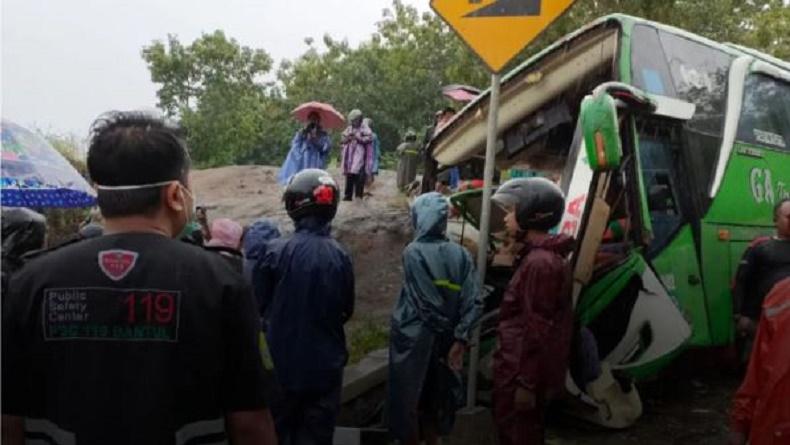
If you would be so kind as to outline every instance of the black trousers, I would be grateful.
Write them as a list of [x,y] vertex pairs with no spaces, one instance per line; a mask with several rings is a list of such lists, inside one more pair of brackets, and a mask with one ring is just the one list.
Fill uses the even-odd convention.
[[364,188],[366,180],[365,173],[361,173],[357,174],[350,174],[346,175],[345,200],[352,200],[354,194],[358,198],[362,199],[364,194]]
[[342,384],[338,383],[326,391],[316,391],[296,392],[283,390],[270,406],[273,415],[280,445],[332,445],[335,424],[340,405]]

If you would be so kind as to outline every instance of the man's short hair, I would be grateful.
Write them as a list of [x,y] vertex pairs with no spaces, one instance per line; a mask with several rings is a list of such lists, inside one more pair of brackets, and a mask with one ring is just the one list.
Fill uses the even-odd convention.
[[115,187],[154,184],[174,180],[186,183],[190,166],[190,158],[178,128],[155,115],[143,112],[122,112],[112,111],[101,116],[92,124],[87,163],[90,178],[98,187],[97,201],[104,217],[114,217],[136,215],[151,215],[161,206],[161,186],[132,189],[103,189],[99,186]]
[[778,219],[780,210],[785,204],[790,203],[790,198],[783,198],[774,206],[773,217],[775,222]]

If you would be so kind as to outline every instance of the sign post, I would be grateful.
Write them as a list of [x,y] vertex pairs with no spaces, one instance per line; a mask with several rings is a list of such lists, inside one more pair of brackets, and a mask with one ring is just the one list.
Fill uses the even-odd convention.
[[[483,196],[482,200],[477,260],[478,273],[482,284],[486,274],[489,242],[491,197],[497,140],[500,85],[500,73],[504,66],[572,5],[576,0],[431,0],[431,7],[479,57],[492,73],[488,113]],[[480,328],[474,332],[470,354],[467,394],[467,408],[473,408],[476,403],[476,385],[479,361]]]
[[[492,73],[491,78],[491,88],[487,126],[486,149],[484,172],[484,183],[481,212],[477,259],[477,267],[481,283],[484,283],[487,269],[488,250],[490,225],[491,196],[495,162],[495,153],[497,132],[500,79],[500,73]],[[480,328],[478,327],[474,332],[470,354],[467,393],[467,408],[473,408],[476,403],[476,396],[477,376],[479,360],[479,352]]]

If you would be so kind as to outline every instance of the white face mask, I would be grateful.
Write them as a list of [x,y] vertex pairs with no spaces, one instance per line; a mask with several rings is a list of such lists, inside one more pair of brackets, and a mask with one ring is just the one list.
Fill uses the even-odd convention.
[[[184,200],[184,207],[186,210],[186,217],[184,225],[186,226],[196,215],[197,200],[195,194],[188,189],[179,180],[169,180],[155,183],[130,185],[113,186],[95,185],[96,190],[118,191],[133,190],[160,187],[166,186],[174,183],[178,185],[182,191],[182,199]],[[192,200],[191,208],[186,207],[186,199],[184,196],[183,191],[186,191]]]
[[[197,201],[196,194],[188,189],[188,188],[179,182],[178,183],[181,189],[182,190],[187,193],[192,201],[191,210],[187,218],[187,222],[188,222],[195,218],[196,214],[197,206]],[[183,193],[182,196],[183,199]]]

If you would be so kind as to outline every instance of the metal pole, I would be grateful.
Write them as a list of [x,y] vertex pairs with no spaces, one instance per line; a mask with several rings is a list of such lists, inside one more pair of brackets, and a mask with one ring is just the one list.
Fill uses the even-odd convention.
[[[477,258],[477,268],[481,283],[485,282],[488,252],[490,224],[491,191],[493,180],[497,137],[500,84],[500,76],[497,72],[491,75],[491,92],[489,102],[489,112],[487,126],[486,150],[484,174],[484,184],[481,208],[480,227]],[[467,408],[473,408],[476,404],[476,388],[480,346],[480,327],[473,332],[472,347],[470,352],[467,394]]]

